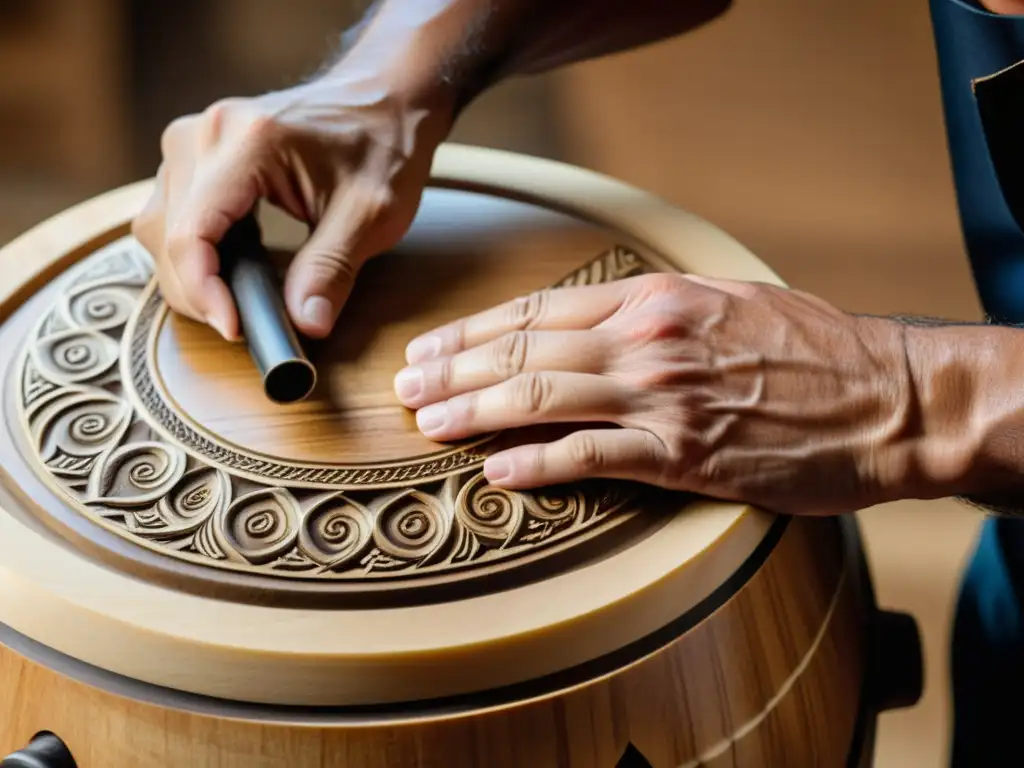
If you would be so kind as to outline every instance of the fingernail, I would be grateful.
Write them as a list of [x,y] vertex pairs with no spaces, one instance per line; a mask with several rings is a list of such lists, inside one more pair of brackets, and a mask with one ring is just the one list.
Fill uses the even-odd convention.
[[313,296],[306,299],[303,305],[302,312],[303,321],[310,326],[325,331],[329,330],[334,321],[333,308],[331,302],[327,299],[321,296]]
[[226,340],[230,341],[232,340],[228,335],[223,319],[215,315],[212,315],[205,318],[208,325]]
[[431,335],[415,339],[407,346],[407,361],[412,364],[438,356],[441,352],[442,346],[442,341],[440,337],[435,335]]
[[418,427],[423,433],[428,435],[437,432],[445,426],[448,418],[448,411],[447,404],[440,403],[431,405],[419,410],[416,417]]
[[396,392],[399,398],[403,400],[411,400],[419,397],[423,390],[424,384],[424,375],[423,370],[417,367],[403,369],[397,375],[395,381]]
[[508,478],[511,473],[511,464],[506,457],[497,456],[489,458],[484,462],[484,473],[489,482],[499,482]]

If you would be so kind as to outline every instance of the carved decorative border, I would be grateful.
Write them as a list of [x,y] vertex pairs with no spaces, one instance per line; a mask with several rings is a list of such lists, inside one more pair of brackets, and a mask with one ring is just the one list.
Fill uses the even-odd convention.
[[[351,468],[295,465],[247,454],[239,446],[222,445],[189,425],[162,396],[152,371],[152,340],[165,307],[157,292],[148,255],[129,237],[90,255],[59,287],[57,301],[37,322],[20,355],[18,408],[37,472],[79,513],[117,535],[149,549],[194,564],[287,579],[323,580],[352,584],[476,569],[533,555],[543,548],[568,546],[618,526],[636,513],[635,491],[620,483],[595,484],[545,494],[511,492],[489,486],[479,467],[480,456],[465,446],[372,474],[373,468],[360,468],[364,475],[343,475]],[[557,284],[576,285],[614,280],[650,269],[637,255],[625,248],[612,248]],[[386,487],[388,480],[407,483],[406,487]],[[337,488],[340,477],[352,487]]]
[[[139,311],[130,319],[124,335],[128,345],[123,360],[122,380],[135,406],[158,431],[190,453],[220,466],[227,471],[266,484],[317,489],[352,490],[366,487],[381,488],[417,485],[483,466],[486,455],[475,450],[494,438],[488,436],[428,455],[411,457],[401,461],[350,464],[288,461],[237,446],[208,430],[169,404],[172,400],[156,367],[156,351],[160,330],[169,311],[154,283],[144,291]],[[644,271],[648,266],[632,251],[619,247],[601,255],[557,283],[556,287],[608,282]]]
[[350,490],[362,487],[382,488],[414,485],[482,466],[486,456],[473,450],[491,440],[490,436],[428,455],[411,457],[402,461],[350,464],[288,461],[237,446],[208,430],[170,405],[171,398],[156,367],[156,350],[161,329],[169,311],[154,283],[143,293],[139,311],[130,323],[125,335],[129,345],[124,360],[127,365],[122,377],[127,393],[139,411],[168,439],[184,447],[188,452],[222,467],[229,472],[274,485],[320,489]]

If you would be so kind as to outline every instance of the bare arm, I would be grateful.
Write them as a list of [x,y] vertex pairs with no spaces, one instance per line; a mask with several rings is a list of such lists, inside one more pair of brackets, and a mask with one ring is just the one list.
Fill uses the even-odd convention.
[[153,256],[164,297],[175,311],[211,325],[227,339],[238,339],[241,330],[233,298],[221,277],[217,246],[230,227],[264,198],[310,225],[311,235],[288,269],[283,293],[292,321],[303,334],[319,338],[330,332],[364,262],[398,242],[414,217],[437,147],[447,136],[457,115],[477,94],[505,76],[538,71],[679,34],[724,10],[729,0],[379,0],[343,44],[344,52],[306,83],[255,97],[226,99],[197,114],[174,120],[161,139],[164,157],[154,194],[134,223],[134,235]]
[[350,49],[332,71],[349,74],[354,70],[384,78],[392,89],[429,99],[442,98],[462,107],[477,94],[505,76],[536,73],[564,65],[630,49],[682,34],[716,17],[727,9],[731,0],[377,0],[356,29]]

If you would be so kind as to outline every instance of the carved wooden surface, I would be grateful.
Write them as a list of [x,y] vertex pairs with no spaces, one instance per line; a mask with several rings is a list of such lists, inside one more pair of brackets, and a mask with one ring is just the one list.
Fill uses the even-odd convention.
[[[494,436],[385,465],[289,462],[233,445],[181,412],[160,382],[155,351],[157,332],[169,312],[154,281],[149,256],[129,237],[92,256],[61,283],[55,304],[36,324],[21,356],[19,410],[36,452],[37,465],[80,513],[136,543],[191,562],[288,578],[340,580],[384,579],[409,572],[434,573],[505,561],[611,527],[634,511],[635,490],[619,482],[584,486],[553,493],[508,492],[488,485],[481,469],[486,453],[478,449]],[[634,252],[620,247],[609,250],[562,280],[558,285],[578,285],[619,279],[650,269]]]
[[[221,403],[247,375],[237,354],[183,323],[161,336],[161,304],[149,285],[148,263],[120,236],[149,191],[142,185],[86,204],[0,250],[0,369],[4,370],[6,428],[0,446],[0,680],[13,695],[0,700],[0,750],[15,750],[39,729],[53,729],[69,743],[82,766],[359,766],[363,768],[614,768],[624,756],[640,754],[652,767],[843,765],[850,751],[864,667],[865,580],[851,558],[841,523],[831,518],[780,520],[749,507],[679,497],[665,515],[643,500],[611,495],[630,486],[586,485],[538,494],[497,494],[479,481],[479,457],[505,437],[470,444],[385,453],[428,464],[437,452],[468,456],[465,466],[361,476],[376,453],[356,447],[347,466],[341,452],[256,449],[259,409],[235,408],[218,424],[218,412],[196,410],[214,387]],[[581,255],[523,220],[488,242],[530,258],[495,257],[443,311],[461,316],[474,300],[489,305],[559,264],[540,284],[601,280],[630,273],[638,253],[655,268],[773,281],[770,270],[712,226],[627,187],[577,169],[486,151],[444,148],[433,171],[435,181],[511,207],[504,195],[598,224],[602,245]],[[490,569],[503,576],[517,563],[587,550],[596,541],[598,550],[535,580],[512,577],[489,592],[410,605],[383,605],[375,600],[434,573],[457,583]],[[185,590],[103,560],[103,550],[145,552],[150,562],[172,563],[251,585],[256,601],[235,600],[218,591]],[[316,583],[329,590],[382,588],[365,603],[330,607],[271,603],[268,585]],[[385,344],[372,337],[359,354],[388,363],[358,385],[392,375],[396,341],[438,321],[437,307],[420,303]],[[450,216],[458,230],[423,227],[425,244],[468,232],[492,227],[495,216]],[[333,414],[268,410],[277,430],[292,416],[307,426]],[[160,409],[195,431],[196,439],[180,437]],[[4,624],[35,641],[38,653],[18,642]],[[507,271],[520,262],[528,268],[514,282]],[[154,338],[181,353],[166,358]],[[202,355],[201,369],[176,364]],[[623,534],[639,518],[652,526]],[[250,455],[249,465],[225,457]]]
[[[373,486],[309,484],[228,466],[167,431],[143,404],[134,375],[148,377],[159,400],[212,443],[284,466],[377,467],[446,452],[484,453],[513,438],[511,430],[479,444],[440,446],[423,438],[391,389],[406,343],[418,333],[548,285],[618,278],[639,268],[688,269],[672,242],[694,255],[717,243],[717,258],[731,271],[751,269],[749,254],[704,223],[587,176],[594,193],[546,203],[539,179],[568,180],[576,172],[523,169],[540,161],[514,158],[499,172],[508,193],[472,180],[487,164],[455,162],[458,180],[446,177],[447,149],[434,169],[442,187],[428,190],[410,233],[397,250],[369,263],[343,313],[341,332],[311,351],[326,388],[292,407],[268,405],[244,346],[227,344],[206,327],[156,309],[141,361],[134,361],[130,346],[149,293],[145,258],[132,251],[126,220],[145,200],[147,185],[137,185],[80,205],[0,250],[0,355],[6,423],[0,437],[0,614],[8,625],[59,651],[135,679],[242,701],[304,705],[381,704],[484,691],[554,674],[615,651],[695,608],[742,564],[770,529],[772,518],[748,507],[642,492],[626,483],[590,483],[526,495],[491,491],[479,479],[479,466]],[[267,225],[268,245],[287,256],[303,239],[281,240]]]

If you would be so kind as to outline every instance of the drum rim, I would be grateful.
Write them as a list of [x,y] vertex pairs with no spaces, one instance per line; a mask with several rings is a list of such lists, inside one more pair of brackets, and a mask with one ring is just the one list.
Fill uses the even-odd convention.
[[[603,682],[637,667],[647,659],[669,649],[685,634],[713,614],[752,578],[767,561],[788,530],[791,518],[776,518],[767,536],[744,563],[710,595],[688,612],[627,647],[541,679],[528,681],[501,689],[461,695],[449,698],[366,706],[286,706],[220,699],[164,687],[99,668],[46,646],[0,623],[0,648],[7,648],[33,663],[100,691],[147,705],[157,706],[199,716],[286,726],[343,728],[390,727],[428,722],[434,723],[523,707],[556,698]],[[844,578],[842,574],[834,587],[842,590]]]
[[[610,653],[673,622],[711,594],[748,560],[769,533],[775,517],[748,506],[700,500],[686,505],[687,516],[674,516],[658,534],[582,568],[502,592],[438,606],[345,612],[285,609],[222,602],[138,581],[70,550],[66,544],[29,527],[8,514],[0,514],[0,621],[31,640],[94,666],[149,683],[200,695],[260,703],[307,706],[383,704],[475,692],[543,677]],[[682,270],[710,276],[782,284],[781,280],[742,245],[704,220],[617,180],[566,164],[502,151],[448,144],[436,154],[430,186],[486,193],[536,204],[623,232]],[[40,224],[0,250],[0,260],[15,276],[0,292],[0,323],[52,275],[128,232],[129,220],[147,200],[154,181],[147,180],[95,197]],[[560,611],[544,605],[552,589],[561,590]],[[418,626],[415,639],[401,629],[410,623]]]

